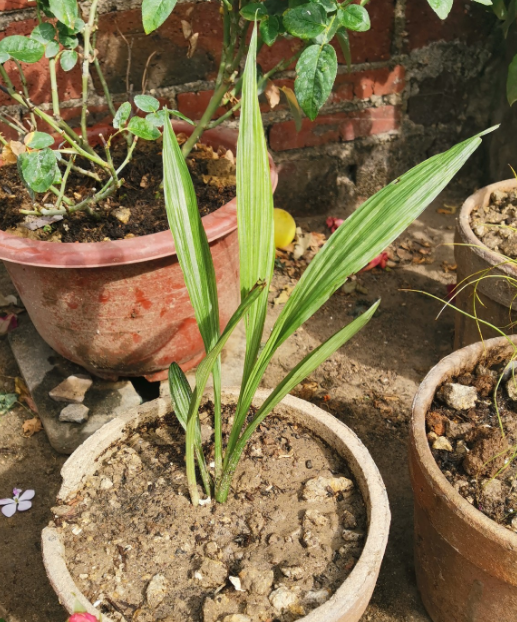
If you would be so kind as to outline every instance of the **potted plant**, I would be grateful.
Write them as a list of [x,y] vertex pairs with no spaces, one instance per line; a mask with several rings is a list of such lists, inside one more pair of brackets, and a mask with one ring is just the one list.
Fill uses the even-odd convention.
[[[177,363],[168,371],[173,406],[159,399],[105,425],[73,454],[65,465],[54,525],[43,531],[43,553],[49,579],[70,612],[77,597],[90,614],[98,616],[100,606],[111,618],[139,614],[144,620],[177,615],[196,620],[204,607],[203,619],[233,622],[276,617],[358,621],[367,605],[386,545],[389,517],[385,489],[366,449],[348,428],[320,410],[288,395],[291,389],[363,327],[375,313],[378,303],[301,360],[273,391],[257,390],[264,372],[277,348],[351,276],[384,249],[437,195],[480,143],[477,136],[417,166],[365,202],[333,235],[309,265],[278,318],[265,344],[261,344],[274,260],[273,201],[267,153],[257,95],[256,64],[257,33],[254,28],[244,75],[237,166],[241,303],[221,335],[216,310],[217,292],[213,264],[186,164],[170,124],[164,123],[164,187],[168,218],[196,317],[208,354],[196,371],[196,385],[192,390]],[[220,353],[230,334],[241,319],[246,323],[246,353],[241,388],[221,390]],[[291,544],[308,564],[316,550],[323,551],[323,576],[307,577],[302,563],[294,564],[288,550]],[[185,453],[176,453],[169,415],[171,409],[186,433]],[[300,439],[317,443],[304,466],[314,473],[283,460],[299,459]],[[265,447],[271,445],[273,457],[262,462],[270,474],[250,487],[249,483],[261,470],[254,459],[264,455]],[[111,533],[124,536],[115,544],[123,566],[112,572],[113,555],[105,549]],[[156,555],[145,561],[141,519],[143,528],[157,544]],[[363,501],[363,532],[356,524],[362,511],[346,509],[357,489]],[[211,373],[213,378],[212,402],[206,402],[205,385]],[[261,504],[271,495],[276,522]],[[108,526],[102,517],[110,514],[109,505],[117,512],[116,522]],[[326,447],[338,462],[318,462]],[[258,564],[253,561],[265,547],[272,556]],[[253,434],[265,440],[256,447],[248,447]],[[179,603],[166,600],[181,585]],[[289,489],[289,501],[278,508],[279,497]],[[136,574],[124,575],[134,561]],[[351,548],[357,555],[346,565]],[[274,480],[270,469],[278,462]],[[135,534],[135,542],[128,541],[130,531]]]
[[513,367],[516,352],[517,338],[504,336],[472,344],[454,352],[433,368],[422,382],[415,397],[410,432],[410,470],[415,502],[415,551],[417,582],[425,607],[434,622],[469,622],[475,620],[499,620],[509,622],[515,619],[515,604],[517,597],[517,578],[515,573],[517,544],[516,522],[513,516],[513,493],[508,484],[515,467],[515,447],[513,437],[514,374]]

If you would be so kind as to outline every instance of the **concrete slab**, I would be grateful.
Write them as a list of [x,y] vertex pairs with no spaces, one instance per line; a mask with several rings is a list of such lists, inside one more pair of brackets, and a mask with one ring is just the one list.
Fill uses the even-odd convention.
[[84,374],[84,370],[79,366],[63,358],[47,345],[39,335],[27,314],[19,315],[19,324],[17,329],[9,334],[9,343],[26,384],[36,405],[46,433],[53,448],[60,453],[70,454],[85,440],[103,425],[128,409],[140,405],[142,400],[131,383],[127,381],[110,382],[94,378],[93,383],[87,392],[83,403],[89,410],[89,415],[86,421],[81,424],[59,421],[59,417],[64,405],[50,398],[49,392],[72,374]]

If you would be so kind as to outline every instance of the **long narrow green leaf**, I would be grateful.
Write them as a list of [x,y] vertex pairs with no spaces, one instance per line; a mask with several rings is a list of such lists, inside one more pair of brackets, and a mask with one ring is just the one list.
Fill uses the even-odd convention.
[[[241,117],[237,151],[236,177],[237,181],[237,207],[240,265],[241,300],[243,300],[254,285],[262,279],[269,286],[273,271],[275,251],[274,246],[273,200],[267,148],[257,94],[257,72],[256,68],[257,28],[254,24],[243,80]],[[268,287],[266,287],[257,301],[250,309],[246,318],[246,350],[244,368],[243,383],[244,385],[255,363],[261,342],[267,308]]]
[[[177,363],[173,362],[170,366],[168,375],[170,392],[175,414],[177,419],[185,431],[186,429],[190,402],[192,397],[192,390],[184,373]],[[202,445],[202,440],[199,419],[197,419],[195,435],[195,452],[205,491],[209,497],[211,493],[210,486],[210,478],[204,457]]]
[[240,438],[231,454],[227,454],[227,459],[220,486],[216,494],[217,501],[224,502],[227,497],[232,477],[246,443],[259,425],[288,393],[311,373],[330,356],[348,341],[371,320],[381,301],[377,301],[371,308],[338,332],[302,359],[281,382],[264,402]]
[[[163,164],[164,172],[164,192],[167,215],[175,243],[176,251],[201,335],[207,352],[216,344],[220,334],[219,319],[219,312],[215,272],[208,242],[198,209],[196,196],[190,174],[170,123],[166,122],[164,126]],[[213,367],[215,413],[214,420],[216,475],[218,475],[222,465],[221,389],[220,360]]]
[[277,348],[324,304],[349,276],[359,271],[381,252],[416,219],[443,189],[481,143],[483,132],[422,163],[392,182],[365,202],[340,226],[313,260],[302,276],[277,320],[266,344],[241,395],[227,449],[227,454],[233,450],[253,397],[268,364]]
[[197,489],[195,485],[195,472],[194,453],[196,429],[198,422],[198,409],[209,377],[214,366],[217,362],[221,352],[231,334],[244,315],[263,293],[266,283],[263,281],[256,284],[241,303],[229,321],[219,340],[199,365],[196,371],[196,385],[190,399],[186,432],[186,454],[187,476],[192,503],[196,505],[198,501]]

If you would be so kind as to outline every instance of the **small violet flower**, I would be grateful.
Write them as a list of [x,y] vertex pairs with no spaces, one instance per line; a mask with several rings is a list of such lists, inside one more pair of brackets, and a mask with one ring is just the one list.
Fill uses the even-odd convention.
[[26,511],[32,507],[32,502],[30,501],[35,495],[35,491],[29,489],[24,492],[20,489],[14,487],[13,492],[13,498],[0,499],[0,506],[3,506],[1,510],[6,517],[12,517],[17,511]]
[[78,613],[74,613],[68,620],[68,622],[98,622],[97,618],[91,614],[85,612],[82,612]]

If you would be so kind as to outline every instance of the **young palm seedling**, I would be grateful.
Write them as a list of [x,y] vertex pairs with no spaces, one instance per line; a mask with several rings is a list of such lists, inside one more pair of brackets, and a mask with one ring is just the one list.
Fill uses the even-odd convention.
[[[164,124],[164,185],[167,213],[177,252],[207,354],[197,370],[195,386],[192,391],[178,364],[171,364],[169,379],[176,416],[186,430],[186,464],[190,496],[194,504],[200,502],[196,476],[196,461],[206,494],[223,503],[227,499],[235,470],[249,438],[285,395],[367,324],[377,309],[379,302],[302,359],[285,377],[256,412],[249,414],[252,400],[267,367],[279,346],[321,307],[349,276],[357,272],[383,250],[410,224],[441,191],[481,142],[480,134],[426,161],[394,181],[363,204],[332,236],[310,264],[293,291],[264,344],[262,340],[268,304],[268,292],[273,272],[274,258],[273,202],[266,145],[257,96],[256,58],[257,32],[254,28],[243,78],[242,110],[237,151],[237,206],[240,258],[241,303],[225,330],[220,334],[215,276],[208,243],[201,222],[189,173],[170,124]],[[230,334],[242,318],[246,324],[246,349],[242,382],[230,435],[224,440],[222,435],[220,354]],[[207,467],[202,448],[198,410],[210,373],[214,381],[214,434],[215,467],[213,475]]]

